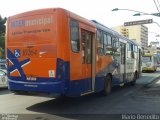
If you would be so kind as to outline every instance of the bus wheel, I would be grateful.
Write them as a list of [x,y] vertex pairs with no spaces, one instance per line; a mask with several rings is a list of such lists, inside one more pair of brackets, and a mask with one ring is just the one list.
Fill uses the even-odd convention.
[[106,94],[106,96],[110,94],[112,89],[112,81],[110,76],[107,76],[105,79],[104,88],[104,92],[103,90],[104,94],[105,96]]
[[135,85],[137,78],[137,72],[135,72],[134,76],[133,81],[130,82],[130,83],[132,86]]

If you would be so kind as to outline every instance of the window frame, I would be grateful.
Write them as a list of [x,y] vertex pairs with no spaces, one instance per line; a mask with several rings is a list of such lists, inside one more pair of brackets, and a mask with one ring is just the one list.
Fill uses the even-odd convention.
[[112,36],[112,47],[115,48],[119,48],[120,46],[119,38],[115,36]]
[[[78,21],[74,19],[70,19],[70,24],[69,22],[70,26],[70,40],[71,48],[72,52],[79,53],[80,51],[80,35],[79,30],[80,32],[79,28],[79,24]],[[72,32],[72,31],[74,27],[73,25],[72,27],[73,23],[76,23],[77,31],[76,33]],[[71,42],[77,42],[77,47],[75,50],[73,46],[75,44]],[[74,35],[72,34],[77,34],[77,35],[76,39],[78,40],[73,40]]]
[[[104,55],[104,37],[103,39],[104,35],[103,37],[104,33],[101,29],[97,29],[97,52],[99,56],[100,54],[100,56]],[[100,51],[100,52],[99,53],[99,51]]]

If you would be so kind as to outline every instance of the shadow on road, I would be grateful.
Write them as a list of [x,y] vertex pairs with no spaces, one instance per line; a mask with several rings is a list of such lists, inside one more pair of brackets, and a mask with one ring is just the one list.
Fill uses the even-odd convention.
[[[91,95],[75,98],[62,97],[48,101],[36,104],[27,108],[27,110],[37,112],[43,113],[51,115],[60,117],[68,119],[84,119],[88,120],[88,119],[92,120],[93,119],[98,120],[94,118],[93,117],[93,112],[91,116],[91,114],[92,108],[94,112],[96,108],[96,106],[102,107],[104,103],[99,101],[105,101],[106,97],[97,94],[93,94]],[[94,104],[97,103],[97,105]],[[87,118],[86,116],[87,114]]]
[[[135,86],[126,86],[122,88],[118,87],[115,87],[112,92],[109,96],[103,96],[102,94],[98,93],[80,97],[72,98],[66,97],[62,97],[55,99],[36,104],[25,109],[36,112],[42,113],[59,116],[59,117],[63,117],[71,119],[84,119],[86,116],[87,114],[87,119],[99,119],[96,117],[105,117],[103,118],[107,117],[102,115],[106,115],[106,110],[112,107],[114,103],[119,101],[116,101],[117,96],[122,97],[123,97],[122,94],[127,91],[135,88]],[[115,102],[113,101],[114,99],[115,101]]]

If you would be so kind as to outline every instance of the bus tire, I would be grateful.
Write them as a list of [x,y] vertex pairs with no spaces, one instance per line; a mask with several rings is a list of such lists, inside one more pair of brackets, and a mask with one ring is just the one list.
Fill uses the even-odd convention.
[[135,72],[134,75],[133,81],[130,82],[131,85],[134,86],[136,82],[137,78],[137,72]]
[[110,76],[106,76],[104,84],[104,91],[103,92],[105,96],[109,95],[111,93],[112,87],[112,81]]

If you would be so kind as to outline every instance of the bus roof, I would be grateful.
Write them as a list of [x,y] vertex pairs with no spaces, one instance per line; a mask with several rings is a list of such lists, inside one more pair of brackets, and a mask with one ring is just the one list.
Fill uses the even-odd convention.
[[116,35],[117,34],[118,36],[118,32],[115,31],[110,28],[109,28],[104,25],[100,23],[95,20],[91,20],[95,26],[99,29],[103,30],[113,35]]
[[100,23],[95,20],[91,20],[95,25],[97,28],[105,31],[111,34],[112,35],[114,35],[116,37],[121,38],[120,41],[125,43],[128,42],[138,46],[140,47],[138,48],[141,48],[140,45],[137,45],[139,44],[135,41],[131,40],[128,38],[119,34],[118,32],[112,29],[107,27],[104,25]]

